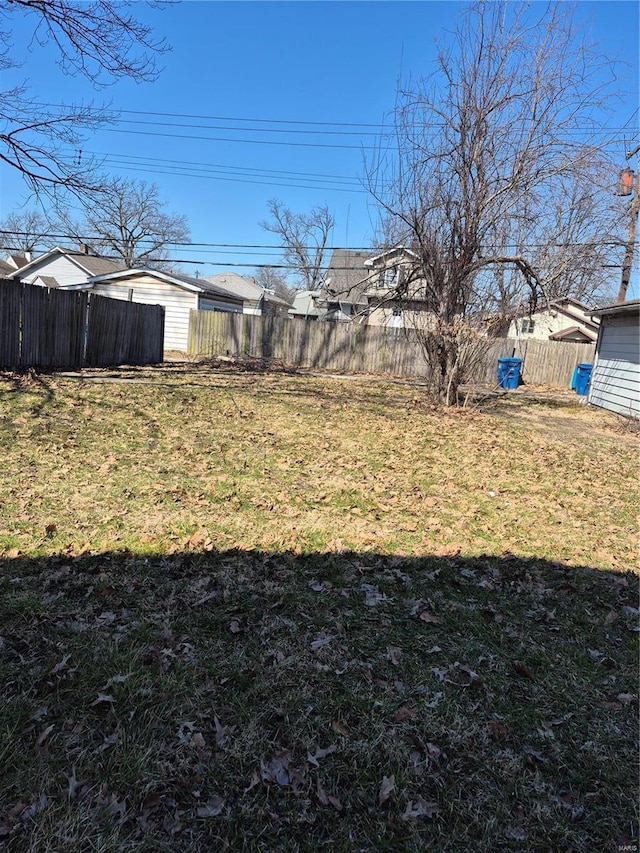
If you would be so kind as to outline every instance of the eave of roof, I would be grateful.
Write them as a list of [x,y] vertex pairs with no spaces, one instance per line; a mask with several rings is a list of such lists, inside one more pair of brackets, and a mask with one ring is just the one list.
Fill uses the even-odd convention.
[[155,278],[166,283],[197,293],[221,296],[232,300],[237,304],[242,305],[243,301],[239,296],[205,280],[174,273],[167,273],[157,270],[144,268],[128,269],[90,277],[91,283],[102,283],[109,281],[132,278],[142,275]]
[[376,262],[385,257],[392,254],[399,253],[409,255],[415,258],[419,257],[416,253],[406,247],[400,245],[387,250],[369,258],[364,261],[364,266],[369,267],[374,266]]
[[549,335],[549,340],[563,340],[568,337],[577,333],[583,336],[587,341],[594,342],[597,340],[597,334],[589,329],[580,328],[579,326],[571,326]]
[[[36,258],[13,272],[12,278],[21,279],[27,274],[36,269],[42,264],[46,262],[56,255],[66,258],[74,264],[90,277],[96,274],[96,264],[91,262],[98,262],[98,265],[112,267],[114,272],[122,269],[122,265],[115,259],[92,255],[87,255],[58,247],[54,248]],[[88,261],[91,266],[86,266]],[[101,275],[107,274],[102,271]]]
[[618,314],[636,314],[640,312],[640,299],[630,300],[623,303],[619,303],[607,306],[591,311],[591,317],[601,317]]

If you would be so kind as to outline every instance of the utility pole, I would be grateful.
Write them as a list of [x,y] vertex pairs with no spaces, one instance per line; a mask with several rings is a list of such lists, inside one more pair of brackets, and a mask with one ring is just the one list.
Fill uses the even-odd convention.
[[[622,269],[622,274],[620,287],[617,298],[617,303],[623,303],[626,299],[626,294],[630,279],[632,267],[637,224],[640,207],[640,195],[638,187],[638,171],[636,171],[633,182],[633,195],[630,210],[631,216],[628,235]],[[626,159],[629,160],[640,151],[640,146],[637,146],[634,150],[628,153]]]

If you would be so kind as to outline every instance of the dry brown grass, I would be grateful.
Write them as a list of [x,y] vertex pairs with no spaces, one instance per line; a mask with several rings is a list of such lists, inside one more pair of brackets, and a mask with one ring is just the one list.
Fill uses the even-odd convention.
[[469,411],[445,412],[424,405],[418,389],[402,384],[265,373],[175,364],[158,369],[98,371],[96,381],[58,376],[5,377],[0,383],[0,425],[3,453],[0,529],[0,664],[5,700],[0,711],[0,846],[10,851],[53,851],[364,850],[614,850],[635,838],[637,731],[637,580],[635,566],[638,464],[637,439],[605,414],[567,400],[509,395]]

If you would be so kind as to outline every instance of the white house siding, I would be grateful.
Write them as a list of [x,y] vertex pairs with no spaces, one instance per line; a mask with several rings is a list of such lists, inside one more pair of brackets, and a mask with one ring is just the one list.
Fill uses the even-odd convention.
[[[534,313],[530,318],[519,318],[511,322],[506,338],[512,339],[525,340],[548,340],[550,335],[570,327],[579,325],[579,318],[574,319],[563,313],[552,310],[547,310]],[[524,320],[526,322],[530,319],[534,322],[534,327],[533,332],[523,332],[521,329],[521,324]]]
[[187,351],[188,345],[189,311],[197,308],[197,293],[191,292],[151,277],[136,277],[129,279],[125,278],[110,282],[97,282],[91,292],[113,298],[148,304],[161,304],[165,309],[164,350]]
[[603,316],[588,398],[589,402],[618,414],[640,418],[640,327],[637,314],[629,316]]
[[51,276],[55,278],[61,288],[84,283],[88,281],[88,275],[74,263],[64,256],[58,256],[50,259],[32,269],[23,279],[20,275],[20,280],[26,283],[33,284],[38,277],[45,276]]

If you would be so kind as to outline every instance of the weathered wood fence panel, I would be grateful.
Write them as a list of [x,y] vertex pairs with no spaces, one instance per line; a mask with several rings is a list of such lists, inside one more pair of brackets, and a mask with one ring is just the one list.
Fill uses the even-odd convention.
[[87,304],[87,293],[69,292],[35,286],[23,285],[21,308],[21,333],[20,366],[43,368],[74,368],[81,365],[83,352],[83,333],[86,320]]
[[20,358],[20,324],[21,286],[18,282],[9,281],[0,283],[0,368],[12,368],[18,365]]
[[[387,328],[346,323],[338,323],[215,312],[191,311],[188,353],[193,356],[228,356],[278,360],[291,367],[316,368],[351,373],[372,373],[429,379],[429,373],[417,334],[412,330]],[[469,377],[470,381],[492,385],[497,383],[497,362],[500,357],[515,356],[523,359],[522,375],[525,384],[569,388],[575,365],[581,362],[592,362],[595,354],[595,345],[550,341],[517,341],[506,338],[487,342]]]
[[30,367],[71,369],[86,366],[108,366],[120,364],[145,364],[162,362],[163,356],[164,310],[161,306],[126,302],[83,292],[69,291],[13,282],[0,282],[0,367],[14,369]]

